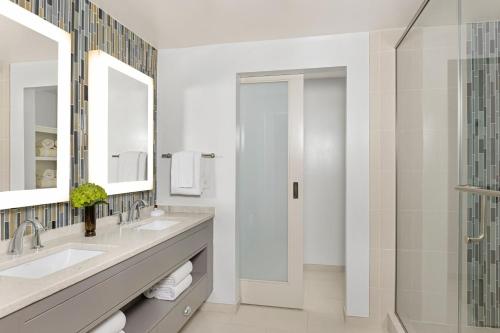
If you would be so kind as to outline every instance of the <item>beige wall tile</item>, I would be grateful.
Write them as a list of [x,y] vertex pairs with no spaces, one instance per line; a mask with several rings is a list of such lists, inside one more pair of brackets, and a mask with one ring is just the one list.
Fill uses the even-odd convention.
[[383,92],[395,92],[396,75],[395,77],[396,71],[395,51],[387,51],[380,53],[379,60],[379,66],[380,76],[379,80],[380,84],[380,90]]
[[394,294],[395,287],[394,274],[395,204],[395,55],[394,44],[401,34],[401,29],[370,32],[370,191],[370,295],[370,318],[381,323],[389,311],[393,311],[393,301],[389,301],[389,295]]

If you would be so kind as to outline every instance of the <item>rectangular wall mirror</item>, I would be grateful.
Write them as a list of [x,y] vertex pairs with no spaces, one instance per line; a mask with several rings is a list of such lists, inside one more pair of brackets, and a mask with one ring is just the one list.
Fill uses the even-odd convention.
[[115,194],[149,190],[153,189],[153,141],[154,137],[153,118],[153,79],[119,60],[102,51],[91,51],[89,55],[89,181],[104,187],[109,194]]
[[8,0],[0,0],[0,29],[2,37],[0,39],[0,209],[29,206],[67,201],[69,197],[70,153],[70,115],[71,63],[70,34],[26,10]]

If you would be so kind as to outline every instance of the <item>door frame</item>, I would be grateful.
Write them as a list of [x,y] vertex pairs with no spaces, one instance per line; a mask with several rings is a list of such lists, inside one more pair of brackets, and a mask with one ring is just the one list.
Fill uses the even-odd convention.
[[[303,228],[303,165],[304,143],[304,103],[303,99],[304,81],[304,74],[286,74],[284,75],[245,77],[239,78],[238,91],[241,84],[288,82],[288,211],[288,281],[286,282],[240,279],[240,291],[241,303],[303,309],[304,297],[303,268],[304,261]],[[293,182],[298,182],[298,198],[293,198],[294,191]]]

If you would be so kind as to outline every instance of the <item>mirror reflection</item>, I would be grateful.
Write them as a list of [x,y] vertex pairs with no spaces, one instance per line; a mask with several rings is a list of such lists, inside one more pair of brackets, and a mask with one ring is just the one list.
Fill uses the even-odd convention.
[[58,43],[36,32],[5,17],[0,16],[0,30],[2,34],[0,42],[0,192],[8,191],[27,190],[57,187],[57,118],[58,70],[57,66],[58,54]]
[[137,80],[112,68],[109,68],[108,101],[108,129],[109,137],[108,141],[109,163],[108,178],[110,183],[114,183],[136,181],[143,181],[147,180],[148,140],[148,86]]

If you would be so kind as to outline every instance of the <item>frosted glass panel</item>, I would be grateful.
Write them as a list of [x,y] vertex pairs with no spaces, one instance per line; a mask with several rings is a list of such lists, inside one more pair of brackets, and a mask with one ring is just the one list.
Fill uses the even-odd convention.
[[283,82],[270,83],[242,84],[240,90],[240,119],[241,141],[239,160],[238,195],[238,215],[240,226],[240,252],[241,278],[254,280],[275,281],[287,281],[288,273],[288,114],[288,82]]

